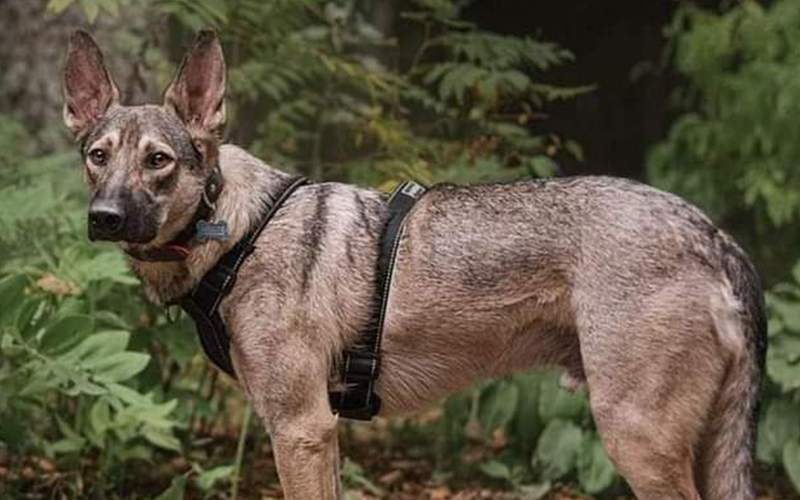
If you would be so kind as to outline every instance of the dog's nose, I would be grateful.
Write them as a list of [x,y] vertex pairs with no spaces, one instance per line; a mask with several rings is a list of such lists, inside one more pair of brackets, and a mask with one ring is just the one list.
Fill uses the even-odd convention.
[[123,228],[125,220],[124,212],[118,204],[109,201],[93,202],[89,212],[89,216],[90,236],[94,239],[106,239],[111,240],[118,239]]

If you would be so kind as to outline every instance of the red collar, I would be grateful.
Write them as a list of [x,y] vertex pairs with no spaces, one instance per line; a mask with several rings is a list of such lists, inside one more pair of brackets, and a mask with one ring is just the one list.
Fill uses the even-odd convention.
[[168,244],[164,246],[146,250],[126,249],[125,251],[127,255],[136,260],[151,262],[166,262],[183,261],[190,255],[191,249],[185,246],[174,244]]

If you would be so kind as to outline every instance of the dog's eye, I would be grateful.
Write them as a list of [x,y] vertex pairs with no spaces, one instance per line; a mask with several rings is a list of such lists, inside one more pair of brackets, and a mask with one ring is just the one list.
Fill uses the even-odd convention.
[[149,155],[147,161],[147,167],[153,169],[159,169],[164,167],[168,165],[172,160],[170,156],[165,153],[161,152],[156,152]]
[[107,155],[105,151],[98,148],[96,148],[89,151],[88,155],[92,163],[97,166],[104,166],[107,160]]

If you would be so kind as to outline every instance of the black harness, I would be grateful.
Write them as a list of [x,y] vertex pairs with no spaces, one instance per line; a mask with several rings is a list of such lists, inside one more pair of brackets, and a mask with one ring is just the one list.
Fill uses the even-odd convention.
[[[345,418],[364,420],[369,420],[380,411],[380,399],[374,391],[380,368],[380,348],[394,264],[405,217],[413,205],[425,192],[425,188],[413,182],[404,182],[393,192],[388,202],[388,218],[382,234],[376,281],[376,292],[373,319],[365,330],[359,342],[344,353],[342,376],[343,390],[329,393],[332,411]],[[235,379],[236,375],[230,356],[230,339],[219,312],[219,305],[234,286],[238,272],[245,260],[255,250],[255,242],[268,223],[294,191],[308,181],[302,177],[296,179],[283,190],[273,205],[266,210],[257,227],[243,238],[208,271],[193,290],[178,300],[179,304],[194,321],[201,344],[208,358],[220,369]]]

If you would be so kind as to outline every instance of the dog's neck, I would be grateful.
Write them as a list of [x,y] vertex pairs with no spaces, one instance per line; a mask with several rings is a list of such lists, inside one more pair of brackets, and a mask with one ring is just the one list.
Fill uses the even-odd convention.
[[250,231],[261,217],[264,205],[273,203],[281,187],[286,184],[289,175],[271,168],[242,149],[231,145],[223,145],[220,149],[220,165],[225,184],[216,204],[216,210],[213,217],[214,221],[225,221],[229,229],[229,237],[223,241],[210,240],[195,246],[185,260],[168,262],[148,262],[129,258],[131,267],[141,280],[148,298],[158,304],[166,304],[189,292],[200,280],[232,246]]

